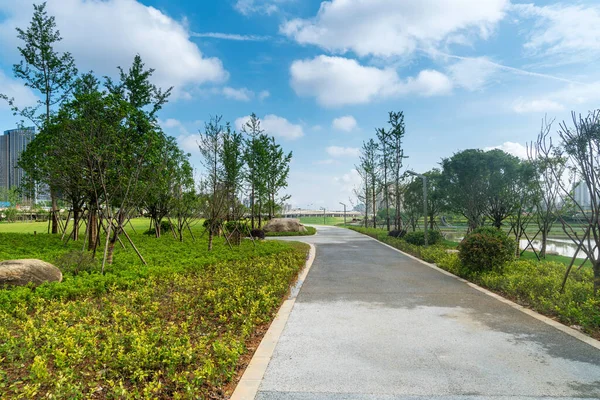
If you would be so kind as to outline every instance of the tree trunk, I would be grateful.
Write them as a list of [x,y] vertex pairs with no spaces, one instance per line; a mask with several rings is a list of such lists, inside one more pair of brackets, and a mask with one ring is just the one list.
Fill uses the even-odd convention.
[[254,199],[255,193],[254,184],[252,184],[251,192],[251,196],[250,200],[251,204],[251,228],[254,229],[255,229],[255,208]]
[[79,226],[80,212],[79,207],[75,206],[74,208],[73,206],[73,232],[72,237],[73,235],[73,240],[76,241],[79,239]]
[[258,203],[258,229],[261,229],[262,225],[262,205],[260,201]]
[[377,228],[376,221],[376,217],[377,211],[376,202],[375,179],[372,180],[373,185],[372,190],[372,201],[373,221],[373,227],[376,228]]
[[545,259],[546,257],[547,246],[547,242],[548,230],[546,226],[544,226],[542,230],[541,246],[540,251],[540,258]]
[[[114,230],[113,235],[110,240],[108,245],[107,260],[108,265],[112,265],[113,261],[114,251],[115,245],[118,239],[119,234],[122,228],[123,223],[125,216],[120,210],[117,215],[117,226]],[[110,224],[113,222],[109,221],[107,222]]]
[[598,295],[600,291],[600,259],[597,259],[595,263],[593,268],[594,272],[594,295]]
[[211,251],[213,247],[213,234],[212,229],[209,229],[208,236],[208,251]]
[[55,193],[53,189],[51,187],[50,192],[51,199],[52,213],[52,220],[51,233],[54,234],[58,234],[58,223],[59,225],[58,216],[58,210],[57,198]]
[[161,221],[160,221],[157,219],[154,220],[155,230],[155,236],[156,238],[160,238],[161,236]]
[[93,250],[96,246],[98,235],[98,228],[97,213],[95,209],[91,208],[89,211],[88,222],[88,251]]

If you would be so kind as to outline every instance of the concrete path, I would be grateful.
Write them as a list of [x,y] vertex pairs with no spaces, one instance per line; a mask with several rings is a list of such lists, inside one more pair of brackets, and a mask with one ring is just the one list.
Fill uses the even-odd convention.
[[545,399],[600,398],[600,351],[457,280],[424,265],[358,233],[340,228],[319,227],[318,235],[301,239],[316,245],[316,259],[299,295],[264,377],[256,398],[260,400],[357,399],[440,399]]

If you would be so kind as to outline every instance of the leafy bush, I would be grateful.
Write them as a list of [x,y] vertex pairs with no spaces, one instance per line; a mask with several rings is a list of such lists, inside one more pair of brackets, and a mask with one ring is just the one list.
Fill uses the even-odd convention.
[[399,238],[403,238],[407,233],[407,231],[405,230],[393,230],[387,233],[389,237]]
[[[409,232],[402,238],[407,242],[414,245],[419,246],[424,246],[425,241],[424,231],[417,231],[413,232]],[[429,230],[427,234],[428,242],[429,245],[434,245],[440,242],[443,238],[442,234],[438,231],[433,231]]]
[[251,236],[256,239],[265,239],[265,231],[261,229],[254,229],[250,231]]
[[63,274],[68,273],[74,276],[78,275],[82,272],[90,273],[96,270],[97,264],[91,253],[86,251],[74,250],[59,256],[54,263],[59,268]]
[[[270,321],[306,259],[307,245],[268,241],[255,245],[246,241],[239,247],[230,251],[223,238],[216,238],[213,251],[205,252],[207,237],[197,238],[195,244],[180,242],[168,234],[159,239],[132,234],[132,238],[149,263],[142,266],[132,249],[116,248],[115,264],[109,267],[106,274],[66,272],[64,282],[44,284],[35,288],[23,287],[0,291],[0,398],[35,398],[79,399],[96,397],[109,398],[224,398],[223,388],[235,375],[241,355],[246,351],[246,344],[259,327]],[[81,242],[70,242],[65,246],[57,235],[0,234],[0,259],[37,258],[52,262],[60,259],[77,261],[76,249],[81,249]]]
[[476,273],[494,270],[501,271],[505,264],[513,259],[516,251],[516,242],[508,237],[506,233],[501,230],[491,227],[482,227],[475,230],[464,238],[458,247],[460,260],[467,273]]

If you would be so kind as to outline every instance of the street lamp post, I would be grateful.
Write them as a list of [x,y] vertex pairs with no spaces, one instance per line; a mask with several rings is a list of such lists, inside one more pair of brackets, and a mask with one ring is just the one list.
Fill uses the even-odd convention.
[[326,211],[325,207],[323,207],[319,208],[323,210],[324,225],[326,225]]
[[340,201],[341,206],[342,204],[344,208],[344,226],[346,226],[346,204],[345,204],[341,202]]
[[427,220],[427,177],[421,174],[419,174],[413,171],[408,170],[407,173],[416,176],[423,179],[423,197],[424,219],[424,243],[425,247],[428,246]]

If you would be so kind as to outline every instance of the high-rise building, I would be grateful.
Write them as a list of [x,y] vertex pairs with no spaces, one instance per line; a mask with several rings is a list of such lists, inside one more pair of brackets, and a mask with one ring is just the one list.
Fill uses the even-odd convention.
[[581,181],[574,186],[574,199],[582,208],[587,209],[591,207],[591,195],[585,182]]
[[20,187],[23,182],[24,174],[24,170],[17,165],[22,152],[33,139],[35,135],[35,128],[30,127],[5,131],[0,137],[0,188],[11,189]]

